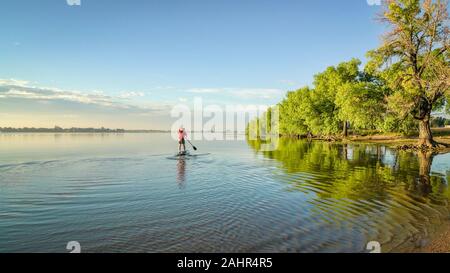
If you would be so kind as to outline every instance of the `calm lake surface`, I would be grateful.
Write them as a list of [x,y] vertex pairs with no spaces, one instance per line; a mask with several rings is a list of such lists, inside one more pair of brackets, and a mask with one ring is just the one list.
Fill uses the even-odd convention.
[[349,145],[287,140],[282,140],[276,152],[260,152],[260,142],[234,141],[196,142],[198,156],[184,159],[173,158],[178,145],[166,134],[0,134],[0,252],[68,252],[65,247],[69,241],[79,241],[83,252],[365,252],[366,244],[373,240],[381,242],[384,252],[408,251],[426,243],[439,227],[448,223],[450,190],[447,184],[450,178],[450,155],[418,155],[404,152],[398,153],[383,146],[355,144]]

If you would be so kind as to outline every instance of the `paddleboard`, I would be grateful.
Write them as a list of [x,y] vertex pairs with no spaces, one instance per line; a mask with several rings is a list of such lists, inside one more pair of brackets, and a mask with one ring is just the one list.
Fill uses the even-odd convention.
[[184,156],[188,156],[191,154],[187,151],[183,152],[181,152],[176,155],[177,156],[181,156],[179,157]]
[[207,156],[211,154],[210,153],[198,154],[192,154],[189,152],[185,152],[187,153],[179,153],[175,155],[172,157],[168,157],[168,159],[176,160],[181,159],[186,159],[195,158],[203,156]]

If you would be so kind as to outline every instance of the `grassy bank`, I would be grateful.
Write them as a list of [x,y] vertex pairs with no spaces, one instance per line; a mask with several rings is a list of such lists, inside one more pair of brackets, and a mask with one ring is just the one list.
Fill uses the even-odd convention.
[[[418,136],[406,136],[401,134],[393,133],[380,133],[369,131],[362,134],[354,134],[350,133],[348,137],[345,138],[337,136],[327,137],[312,137],[312,140],[325,141],[344,143],[349,143],[380,144],[391,147],[395,148],[399,146],[410,145],[416,145],[418,142]],[[450,145],[450,128],[433,128],[432,130],[435,141],[439,143]],[[436,152],[443,153],[450,153],[450,147],[447,148],[441,147],[434,151]],[[305,139],[309,137],[305,135],[301,136],[286,136],[288,135],[280,137],[299,139]]]
[[[381,144],[392,147],[395,147],[403,145],[415,145],[418,141],[418,136],[406,136],[399,134],[371,134],[369,135],[352,135],[344,139],[338,140],[344,143],[352,143],[356,142],[365,143]],[[434,140],[440,143],[449,144],[450,146],[450,128],[436,128],[432,129]],[[443,148],[439,151],[445,153],[450,152],[450,148]]]

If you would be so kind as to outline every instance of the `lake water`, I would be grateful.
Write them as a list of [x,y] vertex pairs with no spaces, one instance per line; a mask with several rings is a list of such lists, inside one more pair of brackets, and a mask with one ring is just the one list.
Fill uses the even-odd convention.
[[66,246],[69,241],[79,241],[83,252],[364,252],[368,241],[380,241],[383,252],[398,251],[409,251],[427,242],[441,225],[448,223],[450,191],[447,183],[450,177],[450,155],[416,155],[404,152],[398,153],[383,146],[369,145],[348,145],[288,140],[280,141],[278,151],[261,153],[259,141],[196,142],[198,156],[175,160],[178,145],[166,134],[0,134],[0,252],[67,252]]

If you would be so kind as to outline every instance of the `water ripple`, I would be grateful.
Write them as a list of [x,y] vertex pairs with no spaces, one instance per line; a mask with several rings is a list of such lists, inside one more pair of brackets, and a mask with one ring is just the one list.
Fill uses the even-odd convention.
[[189,158],[174,158],[167,154],[146,154],[123,156],[93,156],[67,159],[0,164],[0,251],[64,252],[66,241],[80,240],[86,252],[364,252],[367,241],[376,240],[383,244],[384,251],[394,251],[414,246],[433,233],[434,227],[449,217],[446,177],[441,174],[431,175],[429,188],[418,183],[417,158],[404,155],[402,168],[385,164],[371,153],[375,150],[361,146],[350,147],[352,156],[339,154],[343,150],[338,146],[305,145],[290,146],[289,153],[264,155],[247,152],[220,154],[211,153]]

